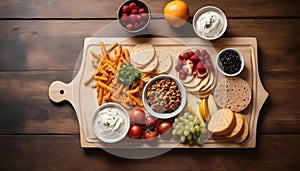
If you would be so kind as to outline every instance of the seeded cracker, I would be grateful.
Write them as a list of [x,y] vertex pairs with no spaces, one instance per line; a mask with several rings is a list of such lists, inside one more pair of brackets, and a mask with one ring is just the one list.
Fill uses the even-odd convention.
[[247,108],[251,101],[252,93],[250,88],[247,82],[241,78],[239,77],[225,77],[225,79],[220,81],[215,90],[214,95],[215,100],[217,105],[222,108],[228,108],[234,111],[235,112],[240,112]]

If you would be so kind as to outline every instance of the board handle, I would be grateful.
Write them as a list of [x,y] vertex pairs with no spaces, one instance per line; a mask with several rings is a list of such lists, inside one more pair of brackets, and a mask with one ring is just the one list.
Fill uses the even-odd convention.
[[73,86],[72,82],[68,84],[66,84],[60,81],[53,81],[49,87],[48,93],[49,97],[52,101],[57,103],[61,102],[65,100],[69,101],[72,105],[73,103]]

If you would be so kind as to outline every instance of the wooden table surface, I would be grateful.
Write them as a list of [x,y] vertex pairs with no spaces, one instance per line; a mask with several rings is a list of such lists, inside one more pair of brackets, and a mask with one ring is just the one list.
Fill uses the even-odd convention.
[[[269,170],[298,170],[300,161],[300,99],[300,66],[300,0],[212,0],[208,1],[186,0],[190,8],[190,20],[197,9],[207,5],[213,5],[222,9],[228,17],[228,29],[223,37],[256,37],[258,42],[258,56],[260,76],[263,84],[270,95],[260,113],[258,124],[257,147],[253,149],[174,149],[160,156],[144,160],[133,160],[121,158],[110,154],[100,149],[84,149],[80,148],[79,129],[76,113],[68,102],[57,104],[50,101],[47,94],[49,85],[53,80],[71,81],[73,77],[73,71],[85,37],[91,36],[104,26],[116,20],[116,10],[123,0],[86,0],[82,1],[72,0],[1,0],[0,5],[0,116],[0,170],[115,170],[125,169],[140,170],[144,169],[175,170],[210,170],[214,169],[239,170],[252,170],[256,169]],[[152,20],[149,27],[160,29],[162,34],[169,34],[176,37],[177,31],[169,27],[161,28],[159,24],[165,20],[159,17]],[[144,0],[150,7],[153,13],[162,13],[167,0]]]

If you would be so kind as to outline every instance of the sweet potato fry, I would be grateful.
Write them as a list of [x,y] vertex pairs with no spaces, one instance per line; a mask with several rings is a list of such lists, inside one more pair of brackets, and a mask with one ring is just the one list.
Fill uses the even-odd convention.
[[131,90],[128,91],[129,94],[134,94],[140,91],[140,89],[138,85],[135,89]]
[[93,79],[95,75],[96,74],[92,74],[87,80],[83,82],[84,85],[88,85]]
[[121,102],[120,99],[114,96],[111,96],[112,101],[120,103]]
[[129,55],[130,57],[128,49],[124,49],[123,52],[124,57],[127,62],[131,62],[130,61]]
[[100,46],[103,57],[104,56],[108,55],[107,54],[106,48],[105,47],[104,42],[100,42]]
[[124,85],[122,84],[118,87],[117,91],[114,92],[113,95],[114,96],[116,97],[120,95]]
[[110,98],[110,94],[112,93],[108,92],[107,92],[103,98],[104,101],[108,101]]
[[102,104],[103,96],[103,90],[101,87],[98,92],[97,99],[98,105],[101,105]]
[[107,50],[108,54],[109,53],[117,46],[118,46],[118,42],[114,42],[114,43],[110,45],[110,46]]
[[106,77],[100,76],[96,76],[95,74],[94,79],[97,81],[107,81],[109,79]]
[[100,81],[95,82],[102,88],[106,89],[109,93],[110,92],[112,91],[112,87],[111,87],[104,83]]
[[130,98],[136,102],[140,107],[143,107],[144,105],[141,100],[140,100],[134,96],[132,94],[128,93],[129,98]]
[[138,105],[142,107],[144,106],[141,100],[140,100],[142,93],[143,88],[146,82],[152,78],[152,74],[142,74],[142,78],[145,79],[135,82],[132,86],[128,86],[121,82],[119,82],[119,70],[123,65],[127,65],[130,61],[130,55],[128,49],[124,48],[116,42],[112,44],[106,49],[104,42],[100,42],[100,52],[95,52],[91,50],[90,53],[95,59],[91,59],[92,65],[96,68],[96,72],[89,77],[84,83],[86,85],[94,80],[95,82],[92,86],[97,93],[97,98],[98,106],[105,102],[112,101],[116,102],[122,105],[125,109],[130,109],[134,106]]
[[98,58],[98,56],[94,51],[90,50],[90,53],[94,58]]

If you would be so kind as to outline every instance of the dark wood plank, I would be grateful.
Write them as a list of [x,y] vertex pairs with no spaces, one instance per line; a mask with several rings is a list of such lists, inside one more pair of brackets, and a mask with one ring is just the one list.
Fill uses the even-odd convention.
[[112,21],[103,21],[99,22],[95,21],[73,21],[69,20],[65,21],[35,21],[37,20],[23,21],[10,20],[8,21],[0,21],[1,32],[0,49],[0,70],[73,70],[78,56],[83,46],[84,38],[93,35],[100,28],[111,22]]
[[[83,21],[34,21],[0,21],[0,70],[4,71],[27,70],[73,70],[75,66],[77,58],[82,48],[85,37],[96,35],[112,37],[120,36],[129,37],[134,35],[127,33],[120,28],[118,23],[112,20],[100,21],[91,20]],[[298,46],[300,42],[296,37],[300,37],[300,19],[230,19],[228,29],[224,37],[252,36],[257,38],[258,42],[260,71],[263,73],[268,71],[287,72],[299,72],[300,57],[299,59],[300,50]],[[152,20],[150,26],[145,32],[172,37],[177,36],[195,36],[189,25],[180,29],[173,29],[168,26],[164,20]]]
[[228,28],[225,36],[232,37],[239,37],[247,36],[256,37],[258,42],[258,43],[260,70],[262,73],[270,71],[274,71],[285,72],[295,71],[299,72],[300,68],[298,67],[300,63],[300,59],[297,57],[300,53],[300,49],[298,47],[300,40],[296,37],[300,37],[300,19],[242,19],[240,20],[229,20],[228,24]]
[[120,170],[120,168],[126,168],[126,170],[145,170],[156,168],[160,170],[253,170],[299,170],[299,163],[300,159],[299,152],[300,135],[282,135],[262,135],[258,137],[258,143],[257,148],[253,149],[186,149],[174,149],[160,156],[144,160],[130,160],[112,155],[100,149],[81,149],[79,143],[79,136],[0,136],[0,162],[2,170]]
[[[109,1],[101,0],[102,1],[90,0],[80,1],[72,0],[64,1],[60,0],[44,1],[36,1],[34,0],[18,1],[5,0],[0,2],[0,18],[81,18],[116,18],[116,13],[123,0],[116,0],[113,4]],[[204,6],[211,5],[221,8],[229,18],[257,18],[300,17],[299,13],[300,9],[298,0],[291,0],[287,1],[283,0],[262,0],[240,1],[224,0],[220,1],[216,0],[206,1],[201,1],[185,0],[190,7],[190,17],[199,9]],[[144,0],[149,6],[153,13],[163,13],[163,7],[170,1],[164,0],[165,1],[157,0]]]
[[11,73],[5,72],[0,74],[0,91],[1,89],[0,104],[1,111],[0,120],[0,134],[73,134],[77,134],[79,131],[77,118],[74,110],[67,102],[63,102],[60,104],[55,104],[50,101],[48,97],[48,88],[51,82],[55,80],[63,80],[69,83],[72,79],[73,72],[19,72]]
[[[73,72],[69,71],[32,71],[30,72],[0,72],[0,87],[1,91],[0,102],[1,113],[0,118],[0,134],[78,134],[79,131],[77,118],[75,112],[69,103],[53,104],[48,97],[48,88],[52,81],[59,80],[69,84],[73,77]],[[270,94],[269,98],[265,104],[260,114],[258,128],[258,133],[300,133],[300,106],[291,99],[297,99],[300,95],[300,91],[299,87],[300,81],[300,76],[294,73],[295,75],[278,72],[268,72],[264,74],[265,87]],[[282,82],[279,80],[286,78]]]

